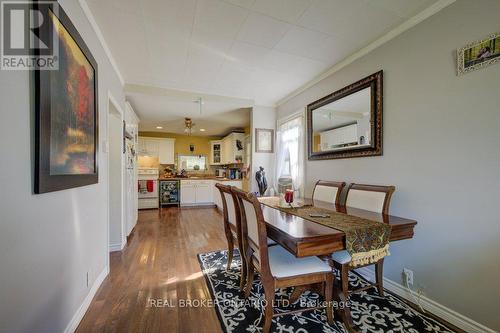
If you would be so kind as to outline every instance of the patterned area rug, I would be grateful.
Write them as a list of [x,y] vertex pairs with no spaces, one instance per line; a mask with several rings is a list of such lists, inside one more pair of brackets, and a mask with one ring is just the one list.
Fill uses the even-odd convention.
[[[235,251],[231,269],[226,272],[227,256],[227,250],[201,254],[197,255],[212,296],[213,302],[224,332],[260,332],[263,319],[261,308],[264,297],[263,289],[257,276],[255,280],[249,300],[245,300],[239,297],[239,272],[240,258],[237,249]],[[397,297],[386,292],[385,297],[380,297],[374,287],[367,290],[351,295],[351,309],[353,320],[359,332],[409,332],[413,333],[426,332],[454,332],[434,319],[412,308]],[[327,322],[324,309],[306,312],[274,317],[271,332],[291,333],[324,332],[322,333],[347,332],[337,317],[335,323],[332,327]],[[285,304],[294,288],[276,289],[275,303],[278,307],[273,311],[282,312],[299,308],[308,302],[312,303],[321,300],[321,296],[312,292],[305,292],[298,301],[293,304]],[[367,285],[366,281],[356,274],[352,273],[349,277],[349,282],[352,287],[359,287]]]

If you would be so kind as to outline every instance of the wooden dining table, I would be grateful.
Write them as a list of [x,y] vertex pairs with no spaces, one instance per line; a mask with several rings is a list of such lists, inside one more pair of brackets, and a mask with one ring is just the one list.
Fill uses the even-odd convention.
[[[346,249],[345,232],[297,216],[279,209],[269,204],[269,201],[263,201],[261,206],[266,224],[268,237],[286,249],[298,258],[311,256],[328,257],[334,252]],[[414,220],[385,214],[378,213],[356,208],[338,205],[331,203],[305,198],[296,201],[301,201],[305,204],[356,217],[389,224],[391,228],[390,242],[412,238],[414,234],[414,227],[418,223]],[[356,332],[349,307],[338,307],[336,311],[349,332]],[[346,303],[348,295],[344,295],[337,280],[334,289],[334,296],[336,301]]]

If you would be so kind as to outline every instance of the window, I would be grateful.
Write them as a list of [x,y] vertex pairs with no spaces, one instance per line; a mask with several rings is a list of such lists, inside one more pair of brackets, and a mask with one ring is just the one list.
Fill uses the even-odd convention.
[[280,190],[280,185],[292,183],[292,186],[294,190],[299,192],[298,195],[303,197],[304,157],[304,127],[304,118],[301,111],[301,113],[278,123],[277,140],[277,169],[278,190]]
[[180,169],[184,169],[188,171],[197,171],[199,170],[204,171],[206,168],[206,156],[202,155],[179,155],[178,160],[178,168]]

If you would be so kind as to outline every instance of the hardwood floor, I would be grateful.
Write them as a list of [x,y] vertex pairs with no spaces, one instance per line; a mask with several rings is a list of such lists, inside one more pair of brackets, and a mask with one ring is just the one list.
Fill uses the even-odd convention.
[[[224,234],[222,216],[215,208],[199,208],[181,209],[172,207],[163,209],[161,215],[156,210],[140,211],[139,221],[127,246],[122,252],[115,252],[110,255],[110,273],[101,286],[79,326],[76,332],[211,332],[221,332],[220,325],[215,310],[210,307],[180,307],[177,301],[186,299],[197,300],[211,299],[196,256],[199,253],[228,248]],[[150,306],[155,299],[167,300],[170,306]]]

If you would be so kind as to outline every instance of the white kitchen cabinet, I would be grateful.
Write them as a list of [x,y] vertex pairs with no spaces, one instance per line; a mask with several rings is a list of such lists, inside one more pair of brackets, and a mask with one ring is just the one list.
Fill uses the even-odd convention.
[[139,137],[138,141],[139,143],[139,151],[138,151],[140,156],[158,156],[159,150],[159,143],[157,139],[144,137]]
[[196,189],[195,184],[191,181],[187,181],[181,180],[180,193],[180,203],[189,205],[197,203],[196,202]]
[[139,137],[139,155],[143,156],[147,156],[158,157],[159,163],[162,164],[175,164],[174,153],[175,139],[171,138],[165,138],[143,137]]
[[222,181],[214,180],[213,183],[213,189],[214,193],[213,198],[214,203],[217,207],[219,210],[223,210],[222,198],[221,197],[219,189],[215,186],[215,184],[220,183],[227,186],[233,186],[242,189],[242,181],[240,180],[226,181]]
[[222,210],[223,208],[221,194],[219,190],[215,185],[217,182],[218,181],[214,181],[213,184],[213,199],[214,203],[218,209]]
[[181,195],[181,205],[201,205],[212,204],[214,203],[213,196],[213,180],[181,180],[181,189],[180,187]]
[[334,129],[320,133],[321,149],[324,150],[329,150],[347,144],[354,143],[358,142],[357,124],[350,125]]
[[232,163],[231,160],[231,153],[230,153],[232,145],[231,144],[231,138],[228,136],[222,140],[222,163],[224,164],[228,164]]
[[221,165],[222,163],[222,141],[220,140],[216,140],[214,141],[210,141],[211,150],[209,162],[210,165]]
[[222,149],[221,155],[222,157],[222,164],[226,164],[241,163],[243,160],[245,154],[244,145],[244,141],[245,137],[244,133],[239,133],[233,132],[222,139],[221,147]]
[[200,203],[201,204],[206,203],[210,204],[213,203],[213,181],[209,180],[204,180],[202,181],[197,181],[196,184],[196,203]]
[[158,155],[160,164],[173,164],[175,163],[174,156],[174,151],[175,139],[168,138],[166,139],[160,139],[159,142],[159,151]]

